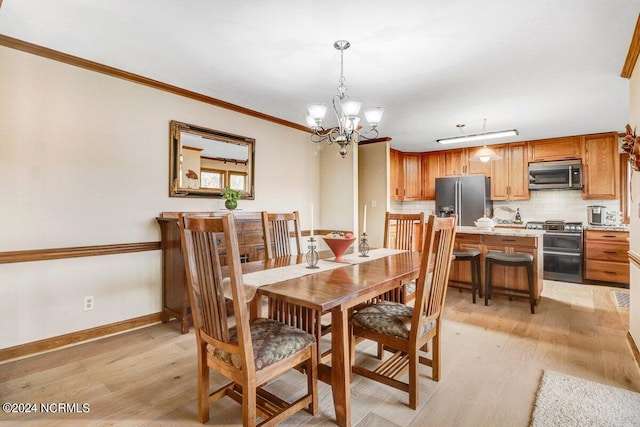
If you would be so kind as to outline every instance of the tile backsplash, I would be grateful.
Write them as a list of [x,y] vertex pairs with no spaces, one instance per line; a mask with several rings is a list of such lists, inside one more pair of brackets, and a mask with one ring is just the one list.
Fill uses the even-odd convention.
[[[556,191],[530,191],[530,200],[522,201],[494,201],[494,209],[499,206],[507,206],[514,210],[519,208],[523,222],[534,221],[541,221],[555,219],[569,221],[580,221],[587,224],[587,206],[594,205],[606,206],[607,211],[620,211],[620,204],[619,200],[582,200],[582,192],[569,190],[565,191],[560,190]],[[391,201],[391,212],[408,213],[424,212],[428,215],[435,213],[435,201],[399,202]]]

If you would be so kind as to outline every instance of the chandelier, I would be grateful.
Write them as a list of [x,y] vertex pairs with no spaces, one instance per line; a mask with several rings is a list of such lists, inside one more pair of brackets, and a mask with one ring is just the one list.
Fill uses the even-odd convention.
[[310,139],[316,143],[325,141],[330,145],[336,142],[340,147],[339,152],[344,159],[347,153],[347,146],[357,143],[364,139],[372,139],[378,136],[377,126],[381,119],[384,109],[380,107],[369,108],[362,111],[371,129],[363,131],[359,125],[360,119],[359,115],[361,102],[350,98],[346,95],[346,91],[343,62],[344,51],[350,47],[350,43],[345,40],[339,40],[334,43],[334,48],[340,51],[340,77],[337,89],[338,94],[334,96],[332,102],[333,108],[338,124],[337,126],[327,129],[322,126],[328,107],[327,103],[315,103],[307,105],[307,123],[312,132]]

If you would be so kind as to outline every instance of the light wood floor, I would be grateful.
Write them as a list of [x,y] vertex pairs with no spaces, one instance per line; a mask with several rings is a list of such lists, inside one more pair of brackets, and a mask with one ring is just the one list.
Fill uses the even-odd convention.
[[[628,310],[617,308],[612,294],[613,288],[546,281],[543,297],[536,314],[530,315],[527,301],[511,301],[497,296],[488,308],[481,303],[473,305],[469,293],[450,289],[447,298],[443,337],[443,373],[441,382],[430,381],[430,369],[423,366],[419,409],[408,409],[406,394],[360,377],[352,383],[352,419],[355,426],[528,426],[542,370],[548,369],[640,392],[640,376],[627,345]],[[172,425],[197,425],[195,340],[192,333],[180,335],[176,323],[156,325],[108,338],[0,365],[0,402],[41,403],[89,403],[89,413],[27,414],[0,414],[2,425]],[[332,425],[334,415],[330,387],[320,382],[320,412],[314,418],[304,411],[291,418],[285,425]],[[237,425],[241,423],[240,406],[228,398],[213,404],[210,425]],[[298,373],[291,373],[269,385],[277,391],[291,389],[295,395],[304,386],[304,380]],[[360,344],[358,358],[363,364],[373,359],[374,346]]]

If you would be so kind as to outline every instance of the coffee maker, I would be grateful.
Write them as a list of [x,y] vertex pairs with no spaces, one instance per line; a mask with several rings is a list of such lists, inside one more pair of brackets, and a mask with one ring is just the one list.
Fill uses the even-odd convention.
[[591,225],[606,225],[606,207],[597,205],[587,206],[588,214],[588,223]]

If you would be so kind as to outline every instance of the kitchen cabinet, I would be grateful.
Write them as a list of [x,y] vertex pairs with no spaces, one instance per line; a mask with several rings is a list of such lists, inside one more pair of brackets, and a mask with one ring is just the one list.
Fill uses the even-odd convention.
[[483,147],[477,147],[473,149],[467,149],[467,158],[469,159],[467,165],[467,175],[484,175],[490,178],[491,174],[491,162],[474,161],[470,160],[475,152]]
[[404,174],[403,179],[404,184],[403,199],[409,201],[422,200],[422,157],[420,153],[402,153],[403,161],[403,170]]
[[513,143],[509,144],[494,145],[490,147],[502,158],[491,162],[491,196],[492,200],[529,200],[528,179],[528,160],[527,143]]
[[620,189],[620,167],[618,141],[618,135],[614,132],[608,133],[581,136],[583,173],[583,199],[619,199]]
[[[450,270],[449,282],[449,286],[463,288],[471,290],[471,269],[468,261],[463,262],[452,262]],[[462,250],[475,249],[479,250],[481,254],[483,250],[482,235],[476,234],[469,234],[457,233],[454,246],[454,250]],[[484,262],[481,262],[481,278],[484,276]],[[480,288],[484,293],[484,281],[481,279]]]
[[452,150],[440,151],[441,177],[453,176],[457,176],[466,174],[467,156],[466,150],[460,149],[456,149]]
[[[534,278],[534,295],[537,301],[542,291],[543,283],[543,264],[542,239],[537,237],[527,237],[496,235],[483,235],[483,268],[484,266],[484,258],[490,251],[497,251],[509,253],[526,253],[531,254],[534,258],[533,274]],[[528,292],[528,280],[526,267],[507,267],[495,264],[492,268],[492,285],[498,287],[508,287],[517,289]]]
[[436,178],[440,177],[440,153],[436,152],[427,152],[422,154],[421,158],[422,164],[422,195],[424,200],[435,200],[435,182]]
[[402,201],[404,193],[404,185],[403,180],[404,176],[403,153],[397,150],[391,149],[390,152],[390,197],[392,201]]
[[618,231],[586,230],[584,236],[584,278],[590,280],[601,281],[628,285],[630,282],[630,268],[628,256],[629,246],[629,233],[624,231]]
[[573,136],[569,137],[555,138],[541,140],[529,141],[528,146],[528,162],[553,161],[576,159],[581,159],[581,145],[579,136]]

